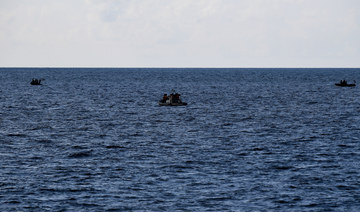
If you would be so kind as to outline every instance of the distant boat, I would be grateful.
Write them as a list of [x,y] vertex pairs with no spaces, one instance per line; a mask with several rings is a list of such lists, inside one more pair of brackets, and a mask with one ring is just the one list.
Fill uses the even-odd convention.
[[338,83],[335,83],[336,86],[345,87],[352,87],[356,86],[355,81],[353,82],[355,83],[349,84],[348,84],[346,80],[342,80]]
[[182,102],[180,98],[180,94],[172,92],[168,97],[167,94],[164,94],[163,99],[162,99],[158,102],[160,106],[186,106],[187,104],[186,102]]
[[41,79],[31,79],[33,80],[29,83],[32,85],[41,85]]

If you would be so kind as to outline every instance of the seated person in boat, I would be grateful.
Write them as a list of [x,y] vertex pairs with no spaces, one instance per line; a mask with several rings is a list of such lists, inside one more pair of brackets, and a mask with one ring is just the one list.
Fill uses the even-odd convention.
[[164,94],[162,101],[164,104],[168,99],[168,98],[167,94]]
[[181,102],[180,98],[180,94],[176,93],[174,96],[174,102],[176,103],[180,103]]
[[171,92],[169,99],[170,103],[173,103],[174,99],[174,96]]

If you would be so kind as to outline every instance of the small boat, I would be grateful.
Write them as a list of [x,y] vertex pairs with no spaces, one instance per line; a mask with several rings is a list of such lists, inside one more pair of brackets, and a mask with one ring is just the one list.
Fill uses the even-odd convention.
[[41,79],[31,79],[33,80],[29,83],[32,85],[41,85]]
[[353,87],[357,85],[355,84],[346,84],[346,85],[339,83],[335,83],[336,86],[345,87]]
[[187,104],[186,102],[182,102],[180,98],[180,94],[172,92],[168,97],[167,94],[164,94],[163,98],[158,102],[160,106],[186,106]]
[[335,83],[336,86],[345,87],[352,87],[356,86],[355,81],[353,82],[355,83],[350,84],[346,82],[348,81],[344,80],[342,80],[338,83]]

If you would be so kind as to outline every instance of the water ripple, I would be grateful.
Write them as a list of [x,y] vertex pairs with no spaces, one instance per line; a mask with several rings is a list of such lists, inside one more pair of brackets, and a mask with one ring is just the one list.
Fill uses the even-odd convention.
[[[356,211],[360,209],[360,169],[359,165],[360,155],[360,122],[358,98],[358,88],[338,88],[332,84],[345,77],[351,80],[360,77],[359,69],[314,70],[310,69],[283,70],[243,69],[202,70],[176,69],[1,69],[0,74],[6,81],[0,85],[0,143],[0,211],[7,211],[231,211],[333,211]],[[159,107],[157,102],[161,95],[175,88],[189,104],[185,107]],[[46,78],[45,86],[30,86],[27,80],[39,76]],[[168,85],[175,80],[175,85]]]

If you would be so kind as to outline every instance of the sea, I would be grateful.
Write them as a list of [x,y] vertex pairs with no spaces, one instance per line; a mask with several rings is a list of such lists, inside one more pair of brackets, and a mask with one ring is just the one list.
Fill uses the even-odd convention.
[[[245,68],[0,68],[1,82],[0,87],[0,211],[360,211],[360,91],[358,87],[338,87],[334,84],[344,79],[350,83],[360,79],[360,69],[342,68],[283,68],[279,69]],[[176,91],[188,106],[174,107],[159,106],[158,101],[165,95]],[[29,85],[33,78],[42,79],[42,85]]]

